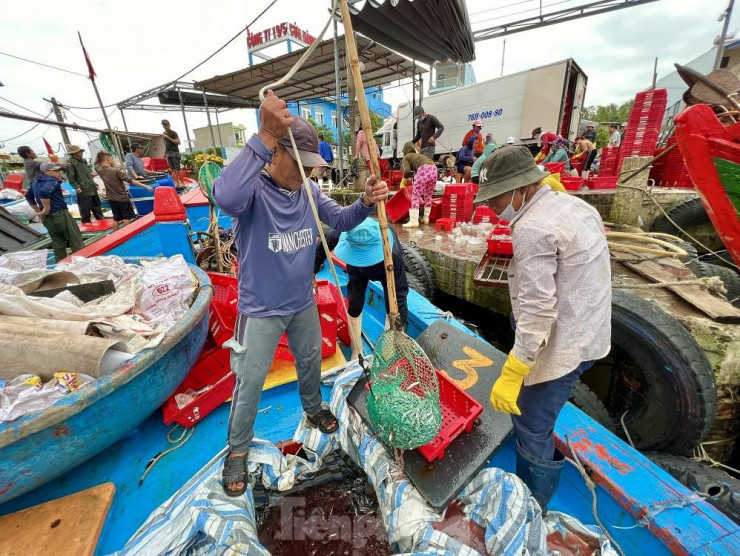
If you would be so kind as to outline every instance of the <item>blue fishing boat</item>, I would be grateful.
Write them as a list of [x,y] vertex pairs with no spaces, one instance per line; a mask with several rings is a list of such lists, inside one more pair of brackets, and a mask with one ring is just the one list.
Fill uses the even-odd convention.
[[199,269],[193,268],[199,281],[199,292],[192,306],[182,320],[169,330],[160,344],[155,348],[144,350],[110,374],[97,379],[90,385],[69,394],[51,407],[25,415],[13,421],[0,424],[0,502],[5,502],[43,485],[65,473],[114,444],[133,430],[164,402],[188,373],[206,341],[209,309],[212,293],[207,275]]
[[[562,511],[585,523],[595,523],[594,511],[626,554],[733,554],[740,545],[740,528],[699,495],[688,490],[653,463],[575,407],[568,403],[559,416],[555,430],[557,446],[580,463],[580,467],[566,465],[558,491],[549,505],[551,511]],[[41,487],[0,505],[0,516],[107,482],[115,483],[116,493],[96,551],[103,555],[122,549],[154,510],[186,486],[192,485],[191,478],[223,452],[230,405],[226,402],[195,425],[187,442],[177,444],[173,452],[171,427],[164,425],[158,411],[143,419],[133,432],[93,457],[79,457],[80,465]],[[484,382],[487,373],[498,372],[506,356],[413,290],[408,297],[409,319],[406,332],[426,347],[431,359],[470,393],[475,380]],[[198,221],[208,214],[208,201],[196,192],[185,200],[185,207],[174,205],[162,209],[88,247],[86,255],[112,254],[141,257],[182,253],[190,262],[196,258],[189,239]],[[277,444],[291,440],[303,414],[296,381],[268,381],[270,385],[264,389],[255,426],[255,437]],[[385,313],[382,287],[371,282],[362,316],[367,354],[384,329]],[[200,310],[201,320],[177,345],[193,343],[179,355],[179,367],[170,385],[182,379],[205,338],[205,307],[209,300],[203,292],[190,313]],[[481,465],[514,473],[516,445],[503,426],[498,445]],[[150,383],[129,381],[127,389],[111,393],[120,403],[137,404],[142,397],[149,400],[148,413],[157,405],[148,391]],[[53,461],[44,444],[36,443],[23,454],[43,468]],[[438,339],[448,339],[451,345],[439,350],[428,347]],[[101,428],[107,431],[116,421],[100,414]],[[18,470],[3,466],[3,476],[18,477]],[[71,397],[58,408],[58,412],[76,404]],[[331,385],[323,385],[322,392],[327,401],[331,395]],[[82,451],[85,440],[70,445],[70,450]],[[104,388],[93,386],[91,396],[102,396]],[[340,286],[346,286],[346,275],[340,270]],[[486,356],[477,360],[471,346]],[[20,430],[22,423],[16,423],[11,430]],[[485,405],[489,400],[476,396]],[[350,351],[344,345],[343,356]]]

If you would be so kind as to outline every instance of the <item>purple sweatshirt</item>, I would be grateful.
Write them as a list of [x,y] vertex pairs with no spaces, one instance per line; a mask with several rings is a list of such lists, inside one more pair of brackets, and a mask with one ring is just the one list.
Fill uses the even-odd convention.
[[[312,288],[313,268],[318,231],[304,187],[293,192],[280,189],[263,169],[272,158],[272,152],[265,146],[257,135],[253,135],[241,153],[226,167],[214,184],[213,194],[218,207],[233,218],[239,268],[239,311],[249,317],[260,317],[295,314],[314,303]],[[315,182],[309,180],[321,220],[332,228],[346,232],[361,223],[372,212],[372,207],[366,207],[360,199],[345,209],[326,196]]]

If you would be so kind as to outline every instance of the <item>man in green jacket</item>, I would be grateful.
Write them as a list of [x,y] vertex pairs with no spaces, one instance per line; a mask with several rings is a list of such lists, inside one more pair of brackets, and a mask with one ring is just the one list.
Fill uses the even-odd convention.
[[83,158],[84,149],[76,145],[70,145],[68,149],[69,159],[69,166],[67,170],[68,180],[75,190],[77,195],[77,199],[81,220],[83,225],[91,225],[91,213],[98,220],[102,220],[103,216],[100,199],[97,193],[97,186],[92,177],[92,172],[90,168]]

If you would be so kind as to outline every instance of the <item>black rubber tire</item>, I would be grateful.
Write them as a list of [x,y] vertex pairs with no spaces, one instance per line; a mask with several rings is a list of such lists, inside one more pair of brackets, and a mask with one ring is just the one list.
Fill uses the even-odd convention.
[[688,264],[692,271],[699,277],[711,277],[715,276],[721,279],[727,291],[726,296],[729,301],[736,305],[740,302],[740,276],[736,271],[726,267],[699,261]]
[[[693,234],[691,228],[695,228],[699,226],[713,226],[699,197],[690,197],[681,200],[675,203],[666,210],[666,214],[680,227],[695,236],[699,234]],[[654,219],[650,227],[650,231],[672,234],[690,242],[691,240],[687,237],[661,213],[661,214]],[[705,237],[703,242],[714,251],[725,248],[715,232],[710,242]],[[695,246],[700,253],[705,253],[706,249],[698,245]]]
[[[632,440],[637,448],[664,451],[687,456],[696,445],[704,439],[714,420],[717,398],[713,372],[704,352],[680,322],[653,303],[624,291],[614,290],[612,300],[612,368],[611,385],[605,402],[616,423],[626,410],[625,423]],[[616,429],[622,435],[621,425]]]
[[419,294],[425,297],[424,292],[424,288],[417,278],[411,273],[407,271],[406,274],[407,281],[409,288],[414,290]]
[[569,398],[571,403],[587,415],[599,423],[611,432],[615,432],[614,420],[610,415],[605,405],[587,385],[580,380],[576,382]]
[[432,301],[435,291],[434,272],[429,262],[419,247],[412,243],[402,243],[403,259],[406,272],[412,274],[417,280],[421,286],[423,291],[419,291],[428,299]]
[[707,496],[707,501],[735,522],[740,524],[740,480],[734,478],[724,471],[690,459],[686,457],[654,452],[649,452],[644,454],[689,489]]

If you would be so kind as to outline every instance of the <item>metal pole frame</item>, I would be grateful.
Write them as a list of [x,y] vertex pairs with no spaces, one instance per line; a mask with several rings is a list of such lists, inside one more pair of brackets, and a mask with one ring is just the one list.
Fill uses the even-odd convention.
[[177,91],[184,123],[187,140],[188,141],[187,150],[188,152],[192,153],[193,150],[186,117],[186,113],[182,97],[180,88],[176,84],[176,89]]
[[335,88],[336,102],[337,124],[337,159],[338,164],[337,182],[341,182],[344,174],[344,161],[342,143],[342,119],[341,92],[341,82],[338,37],[338,26],[337,19],[335,16],[334,21],[334,35],[333,39],[335,70]]
[[206,111],[207,118],[209,130],[211,138],[211,144],[215,152],[215,137],[213,131],[211,119],[206,96],[205,89],[203,92],[203,98]]
[[223,141],[220,128],[220,124],[218,114],[218,107],[213,110],[215,111],[215,115],[219,140],[219,145],[220,151],[218,155],[219,156],[223,157],[223,150],[224,148]]

